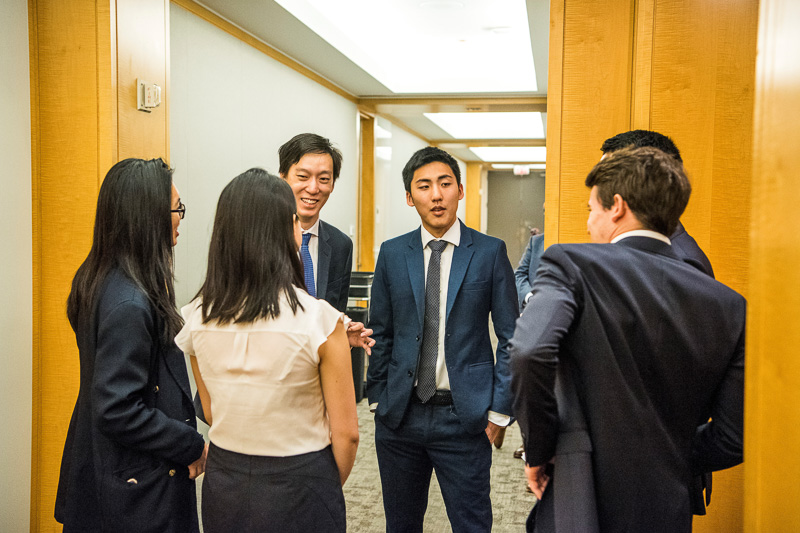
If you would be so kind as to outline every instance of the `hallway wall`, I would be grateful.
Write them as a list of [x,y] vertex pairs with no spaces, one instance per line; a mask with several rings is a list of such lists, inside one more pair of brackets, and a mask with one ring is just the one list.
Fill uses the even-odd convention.
[[5,480],[0,489],[0,523],[5,531],[25,531],[29,530],[31,477],[32,311],[31,124],[27,1],[23,0],[5,1],[0,22],[0,72],[4,73],[0,86],[0,115],[2,122],[0,129],[0,158],[3,162],[3,171],[0,175],[0,242],[2,246],[0,257],[0,349],[2,353],[3,369],[0,373],[0,403],[3,407],[3,429],[0,433],[0,449],[4,458],[0,463],[0,479]]
[[[427,146],[427,142],[394,125],[384,118],[377,118],[377,122],[375,170],[375,202],[376,210],[374,240],[374,248],[376,260],[381,244],[385,241],[413,230],[420,226],[420,219],[415,208],[407,205],[405,190],[402,179],[402,171],[408,161],[415,152]],[[466,198],[459,202],[457,213],[461,220],[465,219]],[[462,185],[466,180],[466,165],[457,159],[461,171]]]
[[171,165],[175,168],[174,180],[187,207],[176,252],[176,294],[179,307],[189,301],[204,280],[208,247],[219,193],[231,179],[248,169],[257,166],[278,174],[278,147],[298,133],[313,132],[329,138],[343,153],[343,165],[334,190],[322,211],[322,218],[354,238],[357,220],[358,120],[356,105],[173,3],[170,12],[170,49],[171,71],[170,124]]

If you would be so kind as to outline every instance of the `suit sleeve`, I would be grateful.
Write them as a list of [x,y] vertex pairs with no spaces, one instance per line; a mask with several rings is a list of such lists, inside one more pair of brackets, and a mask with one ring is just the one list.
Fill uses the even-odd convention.
[[[711,421],[698,427],[693,441],[692,466],[695,473],[711,472],[735,466],[743,462],[743,409],[745,333],[742,329],[736,348],[726,373],[714,399],[711,414]],[[744,324],[744,310],[741,323]]]
[[95,422],[101,433],[120,444],[183,465],[189,465],[201,456],[204,446],[203,438],[195,429],[179,420],[172,419],[160,410],[146,406],[144,401],[150,369],[151,354],[158,337],[151,310],[131,299],[120,303],[107,314],[99,317],[94,374],[92,389]]
[[347,251],[347,256],[343,268],[341,288],[337,302],[332,306],[341,312],[345,312],[347,305],[351,280],[353,249],[353,244],[351,239],[345,236],[344,242],[345,240]]
[[558,263],[566,260],[556,247],[552,247],[543,257],[533,288],[533,295],[517,323],[513,338],[510,344],[513,404],[514,412],[520,426],[528,464],[535,466],[547,463],[555,454],[559,420],[555,389],[560,343],[567,333],[574,319],[577,307],[575,290],[566,272]]
[[514,304],[516,298],[512,267],[508,259],[505,243],[501,242],[496,254],[493,269],[493,280],[491,310],[491,316],[498,342],[494,370],[494,382],[492,404],[489,411],[508,415],[512,415],[511,401],[509,357],[508,346],[514,331],[514,324],[518,314],[518,307]]
[[387,366],[392,353],[393,345],[393,322],[391,298],[388,282],[385,253],[382,247],[377,260],[371,294],[369,327],[373,329],[372,337],[375,341],[369,361],[367,376],[367,393],[369,404],[378,403],[386,387],[387,377]]
[[521,308],[524,297],[530,292],[531,288],[529,280],[529,269],[533,242],[533,238],[532,236],[526,247],[518,266],[514,272],[516,287],[518,304]]

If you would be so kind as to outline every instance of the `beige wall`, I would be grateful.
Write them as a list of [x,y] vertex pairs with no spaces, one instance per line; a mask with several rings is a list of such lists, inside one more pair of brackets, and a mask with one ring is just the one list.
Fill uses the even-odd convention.
[[0,255],[0,354],[3,369],[0,373],[0,403],[4,411],[3,428],[0,432],[0,478],[7,481],[0,486],[0,528],[9,531],[28,531],[30,514],[31,418],[31,340],[32,332],[31,195],[30,92],[28,63],[27,4],[25,0],[4,1],[0,25],[0,68],[4,78],[0,86],[0,159],[3,163],[3,171],[0,176],[0,241],[2,248]]
[[745,531],[762,533],[800,531],[800,485],[797,481],[800,465],[800,323],[797,319],[800,308],[800,210],[798,206],[798,186],[800,180],[800,65],[797,52],[800,48],[800,4],[794,0],[762,0],[760,9],[758,69],[757,67],[753,167],[749,302],[747,344],[745,439]]
[[[551,5],[551,31],[548,100],[546,230],[547,242],[586,242],[586,206],[588,193],[582,181],[600,157],[600,145],[607,137],[632,129],[651,129],[672,136],[681,151],[695,191],[682,220],[709,257],[719,280],[747,296],[750,260],[749,205],[751,178],[754,82],[758,1],[750,0],[735,2],[689,2],[678,0],[616,0],[605,4],[586,0],[552,0]],[[695,519],[695,531],[742,531],[743,514],[743,467],[739,467],[714,475],[713,501],[707,516]]]

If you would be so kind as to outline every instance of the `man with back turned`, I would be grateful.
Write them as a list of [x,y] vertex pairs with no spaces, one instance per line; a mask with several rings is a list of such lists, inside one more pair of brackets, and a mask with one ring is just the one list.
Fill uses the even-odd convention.
[[585,180],[590,189],[588,229],[594,244],[555,244],[544,253],[529,303],[518,323],[511,343],[513,407],[524,437],[528,483],[540,499],[529,519],[529,531],[546,532],[620,531],[689,532],[692,526],[690,486],[693,475],[734,466],[742,461],[745,298],[678,258],[669,242],[692,191],[680,161],[650,147],[620,150],[598,163]]

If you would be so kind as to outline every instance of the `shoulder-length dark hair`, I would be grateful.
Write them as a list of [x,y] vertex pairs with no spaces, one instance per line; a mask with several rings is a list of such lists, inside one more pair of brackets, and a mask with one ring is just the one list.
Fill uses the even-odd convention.
[[202,297],[203,322],[216,321],[223,323],[248,323],[260,318],[277,318],[280,313],[280,296],[285,295],[293,313],[303,308],[293,287],[305,288],[302,265],[298,256],[293,224],[296,211],[295,199],[290,187],[285,181],[259,168],[253,168],[234,178],[221,193],[217,208],[209,252],[206,278],[196,297]]
[[173,281],[173,259],[171,201],[172,171],[162,159],[144,160],[130,158],[117,163],[108,172],[100,188],[97,205],[92,247],[87,257],[76,272],[67,303],[67,314],[73,329],[90,316],[93,311],[104,281],[112,268],[120,268],[146,295],[151,304],[163,320],[162,341],[169,344],[181,328],[182,320],[176,308]]

